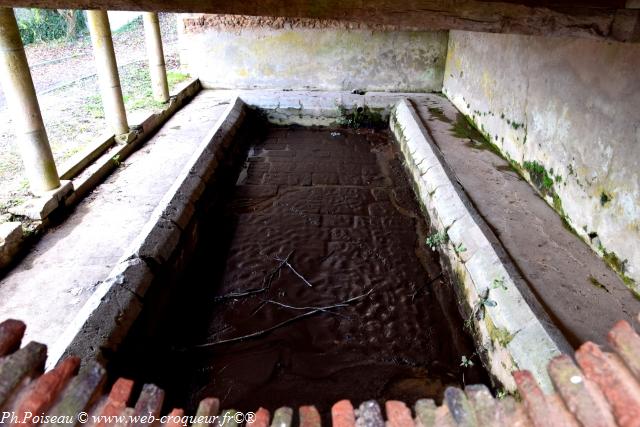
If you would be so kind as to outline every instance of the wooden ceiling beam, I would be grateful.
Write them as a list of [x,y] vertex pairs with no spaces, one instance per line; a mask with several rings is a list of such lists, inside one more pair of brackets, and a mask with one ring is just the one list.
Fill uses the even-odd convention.
[[583,37],[625,42],[640,42],[640,11],[637,0],[416,0],[219,0],[0,0],[0,5],[15,7],[121,10],[165,12],[186,12],[342,20],[376,25],[393,26],[401,29],[418,30],[440,30],[447,29],[520,34]]

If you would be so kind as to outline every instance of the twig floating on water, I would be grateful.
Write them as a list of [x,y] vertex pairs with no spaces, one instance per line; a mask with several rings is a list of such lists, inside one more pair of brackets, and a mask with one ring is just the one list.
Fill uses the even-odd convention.
[[286,258],[282,259],[278,257],[272,257],[276,260],[279,261],[285,265],[296,275],[302,280],[303,280],[306,285],[310,287],[313,287],[311,283],[303,276],[298,272],[295,269],[288,261],[288,260],[293,253],[293,251],[291,251],[287,256]]
[[242,292],[232,292],[228,294],[222,295],[214,298],[215,302],[223,301],[229,299],[233,299],[240,298],[257,294],[264,292],[270,289],[274,276],[279,273],[283,266],[287,263],[289,258],[293,252],[291,252],[285,259],[279,260],[281,263],[265,275],[263,279],[263,286],[260,288],[256,288],[252,289]]
[[[367,292],[363,294],[346,300],[331,306],[315,307],[309,311],[293,317],[268,328],[246,335],[212,342],[198,345],[195,345],[194,348],[201,349],[229,343],[237,342],[261,336],[279,328],[301,319],[323,312],[330,308],[334,308],[347,305],[364,298],[371,294],[374,290],[374,287]],[[291,306],[289,307],[293,308],[295,307]]]

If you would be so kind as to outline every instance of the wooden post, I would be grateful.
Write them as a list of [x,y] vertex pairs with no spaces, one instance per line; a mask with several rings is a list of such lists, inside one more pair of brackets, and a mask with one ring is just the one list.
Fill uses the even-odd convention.
[[42,117],[26,56],[19,32],[15,16],[12,9],[2,7],[0,11],[0,78],[11,114],[13,119],[22,159],[30,186],[31,191],[36,194],[52,190],[60,186],[60,181]]
[[129,133],[129,129],[122,94],[114,49],[111,34],[107,12],[102,10],[91,10],[87,12],[88,22],[100,85],[102,100],[106,118],[114,133],[117,136]]
[[146,43],[149,65],[149,69],[154,97],[157,101],[166,102],[169,100],[169,94],[163,49],[160,30],[158,16],[156,12],[144,12],[144,26]]

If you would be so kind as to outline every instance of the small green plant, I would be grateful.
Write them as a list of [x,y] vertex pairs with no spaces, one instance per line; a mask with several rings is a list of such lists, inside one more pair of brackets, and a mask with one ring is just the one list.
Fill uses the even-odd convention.
[[122,163],[120,159],[120,155],[118,154],[114,156],[113,156],[111,160],[112,160],[113,164],[117,167],[121,166]]
[[448,237],[447,232],[444,231],[440,232],[436,232],[432,234],[426,238],[425,243],[429,246],[431,250],[435,251],[436,248],[448,242]]
[[381,112],[378,110],[373,109],[368,106],[361,107],[361,106],[349,109],[339,105],[340,114],[341,116],[338,121],[340,125],[352,128],[379,128],[387,126],[387,121],[383,119]]
[[500,388],[496,393],[496,398],[500,400],[505,398],[510,395],[509,394],[506,389],[502,388]]
[[504,277],[499,277],[501,278],[496,278],[492,281],[491,288],[492,289],[498,289],[507,290],[507,286],[506,286]]
[[464,321],[464,326],[470,330],[472,326],[474,317],[478,321],[484,320],[485,312],[486,308],[491,307],[497,306],[497,302],[489,298],[490,289],[488,287],[485,292],[481,295],[480,295],[478,300],[474,306],[468,318]]
[[[461,357],[461,361],[459,366],[463,368],[471,368],[475,365],[472,359],[476,354],[475,351],[471,356],[467,357],[466,355],[462,355]],[[462,383],[465,384],[465,381],[464,370],[462,370]]]
[[468,359],[466,355],[462,355],[461,360],[460,366],[463,367],[468,368],[474,366],[474,362],[469,357]]
[[467,249],[461,242],[460,244],[454,247],[454,251],[458,254],[462,253],[468,250]]

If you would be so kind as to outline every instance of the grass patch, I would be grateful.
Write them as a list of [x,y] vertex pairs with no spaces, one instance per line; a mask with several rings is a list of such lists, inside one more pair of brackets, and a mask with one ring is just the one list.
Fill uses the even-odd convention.
[[101,98],[99,94],[95,94],[87,97],[83,106],[86,111],[94,118],[104,118],[105,116]]
[[178,84],[181,83],[191,77],[187,74],[176,71],[168,71],[167,74],[168,85],[170,90]]
[[[165,104],[154,99],[152,89],[150,75],[147,67],[139,64],[132,64],[120,70],[120,77],[123,94],[123,99],[127,112],[138,110],[158,110],[163,108]],[[94,94],[87,97],[84,104],[84,108],[93,118],[104,118],[105,114],[100,94]],[[190,75],[175,71],[168,71],[167,74],[168,85],[170,90],[180,83],[188,79]]]
[[143,25],[143,20],[142,16],[139,16],[113,32],[114,35],[119,34],[130,32],[142,27]]

